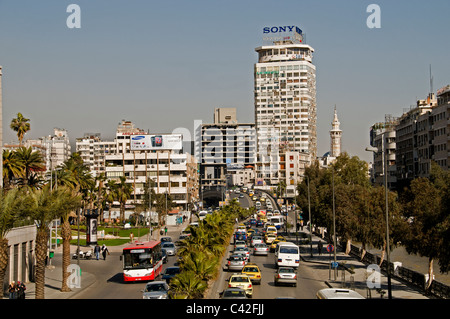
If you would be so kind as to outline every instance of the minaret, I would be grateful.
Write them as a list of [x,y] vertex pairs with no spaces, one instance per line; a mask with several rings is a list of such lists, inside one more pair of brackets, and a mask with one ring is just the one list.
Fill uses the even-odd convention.
[[341,151],[341,144],[342,130],[340,130],[340,123],[337,116],[336,106],[335,105],[334,114],[334,118],[332,123],[332,128],[330,131],[331,144],[330,155],[332,157],[337,157],[340,155]]

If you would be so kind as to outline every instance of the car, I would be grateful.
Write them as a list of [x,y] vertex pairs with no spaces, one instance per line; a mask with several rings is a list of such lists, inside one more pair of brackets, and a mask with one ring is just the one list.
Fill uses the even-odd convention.
[[249,276],[252,283],[261,285],[261,272],[257,264],[253,263],[248,263],[247,266],[246,264],[242,270],[242,273],[246,274]]
[[164,273],[162,275],[162,279],[166,281],[168,283],[170,283],[170,280],[174,277],[179,273],[181,272],[181,271],[180,267],[176,266],[172,266],[165,269]]
[[269,247],[270,252],[275,252],[277,245],[280,242],[284,242],[287,240],[281,240],[277,238],[275,240],[274,239],[270,245],[270,249]]
[[241,271],[245,265],[247,263],[246,262],[243,255],[233,254],[227,259],[227,267],[228,271],[237,271],[235,270]]
[[249,260],[250,256],[249,248],[247,247],[238,247],[234,249],[233,254],[238,254],[242,252],[244,252]]
[[274,281],[275,285],[286,284],[290,284],[296,287],[297,283],[297,275],[295,269],[291,267],[279,267],[275,275]]
[[249,256],[246,251],[245,251],[236,250],[231,253],[234,255],[239,255],[243,257],[246,264],[247,263],[248,263],[250,259]]
[[244,198],[244,194],[240,193],[242,194],[239,194],[239,198]]
[[264,225],[264,221],[262,220],[257,220],[256,225],[256,227],[260,228],[258,227],[263,227]]
[[265,239],[266,244],[271,244],[276,238],[276,234],[271,233],[267,233],[269,234],[266,234]]
[[257,232],[256,231],[255,229],[251,228],[250,227],[247,231],[247,237],[250,238],[252,237],[253,233]]
[[267,256],[268,254],[269,249],[267,245],[264,243],[256,243],[253,250],[253,255],[263,255]]
[[127,224],[124,224],[123,228],[126,229],[130,229],[131,227],[130,223],[125,223]]
[[236,240],[234,245],[234,249],[238,248],[239,247],[247,247],[247,245],[246,241],[240,240]]
[[175,256],[177,250],[175,244],[171,242],[164,242],[163,244],[162,242],[161,249],[164,250],[165,250],[168,256]]
[[262,243],[264,242],[263,237],[258,235],[253,235],[255,236],[252,236],[251,242],[251,246],[253,247],[256,245],[254,244]]
[[240,273],[241,274],[233,274],[229,279],[228,284],[228,288],[239,288],[243,289],[248,297],[251,297],[253,294],[253,286],[250,278],[248,275]]
[[143,299],[169,299],[169,285],[164,281],[154,281],[146,284],[145,289],[141,292],[143,292]]
[[164,236],[160,238],[161,243],[168,242],[173,242],[172,238],[169,236]]
[[228,288],[224,290],[221,295],[221,299],[247,299],[247,296],[244,289],[240,288]]

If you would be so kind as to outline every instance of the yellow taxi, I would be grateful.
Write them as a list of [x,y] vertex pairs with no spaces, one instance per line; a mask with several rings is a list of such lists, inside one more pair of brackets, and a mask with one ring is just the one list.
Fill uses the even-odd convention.
[[242,273],[232,274],[228,282],[228,288],[239,288],[243,289],[248,297],[251,297],[253,294],[253,288],[252,283],[250,277],[246,274]]
[[247,263],[242,270],[242,273],[248,275],[252,283],[261,285],[261,273],[259,267],[254,263]]
[[267,233],[265,236],[265,240],[266,244],[270,244],[276,239],[277,235],[273,233]]
[[270,245],[270,252],[274,252],[276,248],[276,245],[280,242],[285,242],[287,241],[283,238],[284,239],[280,239],[278,238],[283,236],[278,236],[275,240],[274,239]]
[[251,228],[247,230],[247,237],[251,238],[249,237],[257,230],[255,230]]

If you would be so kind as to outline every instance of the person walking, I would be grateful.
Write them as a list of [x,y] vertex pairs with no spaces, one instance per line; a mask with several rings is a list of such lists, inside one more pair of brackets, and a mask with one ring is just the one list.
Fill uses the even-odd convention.
[[100,246],[97,244],[99,243],[97,243],[94,249],[94,253],[95,255],[97,260],[99,260],[100,250]]
[[165,235],[167,235],[167,230],[168,232],[167,226],[165,226],[164,231]]
[[101,249],[102,253],[103,259],[106,260],[106,254],[109,254],[109,251],[105,244],[103,244]]
[[318,252],[320,256],[322,253],[323,246],[322,241],[319,240],[318,245]]

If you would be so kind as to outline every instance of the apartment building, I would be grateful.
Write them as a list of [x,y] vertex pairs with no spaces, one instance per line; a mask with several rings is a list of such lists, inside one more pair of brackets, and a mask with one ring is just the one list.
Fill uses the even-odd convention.
[[86,133],[82,138],[76,138],[76,151],[80,156],[83,160],[84,164],[88,166],[91,172],[94,177],[98,176],[103,173],[106,174],[106,155],[111,154],[115,154],[117,146],[117,141],[102,141],[100,133]]
[[254,165],[256,153],[256,138],[255,125],[252,123],[238,123],[235,108],[216,108],[214,114],[214,123],[210,124],[201,124],[196,128],[195,139],[195,151],[200,167],[200,172],[201,186],[206,188],[217,187],[225,187],[234,181],[232,175],[237,174],[242,170],[248,169]]
[[387,158],[388,188],[395,189],[397,181],[396,172],[396,162],[395,157],[396,145],[395,128],[398,123],[398,119],[389,114],[385,116],[385,121],[376,123],[370,127],[370,145],[377,148],[379,151],[373,154],[373,163],[371,173],[371,178],[373,183],[379,185],[385,185],[385,180],[384,176],[385,170],[385,160],[383,151],[385,151]]
[[[418,122],[419,126],[420,135],[424,135],[424,130],[427,130],[428,125],[423,122],[424,117],[428,117],[432,110],[437,105],[437,101],[434,94],[431,92],[425,100],[418,100],[416,106],[408,110],[401,115],[395,128],[396,149],[395,154],[397,182],[402,184],[418,176],[419,172],[419,167],[423,168],[424,162],[420,162],[423,160],[429,160],[419,156],[418,149]],[[423,152],[423,145],[421,145],[422,150]]]
[[450,169],[450,84],[437,91],[437,106],[433,108],[431,114],[432,120],[433,142],[433,151],[432,159],[445,170]]
[[[317,155],[316,116],[316,68],[312,61],[313,48],[303,42],[302,31],[297,27],[291,26],[289,27],[268,27],[263,30],[265,36],[263,39],[267,44],[254,49],[258,54],[258,61],[254,66],[254,103],[258,153],[256,163],[256,177],[258,185],[271,186],[276,186],[283,177],[280,174],[280,156],[288,151],[308,154],[314,159]],[[293,32],[284,33],[289,30]]]

